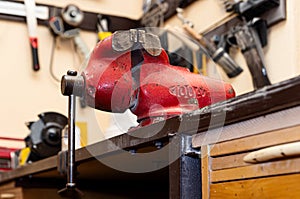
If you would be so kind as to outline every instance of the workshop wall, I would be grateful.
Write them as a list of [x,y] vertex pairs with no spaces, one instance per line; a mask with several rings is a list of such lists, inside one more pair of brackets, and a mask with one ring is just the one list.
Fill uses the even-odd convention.
[[[1,47],[0,47],[2,71],[0,75],[1,83],[1,125],[0,136],[24,138],[29,132],[24,122],[38,120],[37,115],[42,112],[49,111],[57,111],[67,116],[67,98],[60,95],[60,84],[54,81],[51,77],[49,71],[50,57],[53,44],[53,38],[49,30],[45,27],[39,26],[38,31],[40,64],[41,68],[39,72],[33,72],[32,67],[31,53],[30,49],[26,23],[20,23],[0,20],[0,37]],[[62,41],[58,50],[56,47],[53,63],[55,75],[60,78],[69,69],[79,69],[79,64],[76,54],[70,50],[72,43],[69,41]],[[92,48],[96,40],[95,34],[87,33],[82,33],[85,41]]]
[[[269,41],[268,46],[264,48],[266,67],[271,82],[276,83],[295,76],[299,74],[300,66],[300,58],[299,54],[300,50],[300,41],[299,37],[300,29],[299,25],[300,1],[286,1],[287,7],[287,20],[284,21],[277,24],[270,29],[268,37]],[[205,31],[214,24],[224,18],[228,15],[223,8],[222,1],[218,0],[199,0],[191,4],[193,5],[185,9],[184,15],[193,22],[197,31],[201,33]],[[238,95],[248,92],[253,90],[251,77],[247,66],[241,53],[237,52],[234,58],[238,64],[240,64],[245,71],[235,78],[229,79],[220,67],[217,67],[217,72],[221,75],[222,79],[231,83],[235,89]],[[166,22],[166,25],[175,26],[180,26],[181,22],[176,16]],[[210,76],[215,76],[216,70],[213,68],[208,68]]]
[[[57,111],[67,116],[67,97],[62,96],[60,92],[60,84],[54,81],[49,72],[50,58],[53,42],[53,38],[48,28],[43,26],[38,26],[39,47],[39,51],[41,70],[37,72],[32,72],[31,53],[28,40],[27,25],[24,23],[0,20],[0,47],[2,70],[0,74],[1,88],[1,101],[0,108],[2,113],[0,117],[1,123],[0,136],[7,137],[11,137],[24,138],[29,132],[24,123],[28,121],[37,121],[37,114],[47,111]],[[287,20],[278,24],[271,28],[269,35],[269,46],[265,49],[266,56],[267,68],[272,83],[278,82],[291,77],[295,76],[300,73],[300,50],[299,37],[300,29],[299,27],[300,1],[287,1]],[[134,118],[130,114],[126,113],[122,115],[118,114],[113,115],[88,108],[82,109],[78,106],[77,109],[77,120],[83,124],[87,123],[87,143],[93,143],[105,138],[121,133],[119,130],[124,130],[129,124],[124,124],[115,122],[124,118]],[[89,0],[78,0],[74,1],[68,0],[53,1],[37,0],[38,3],[53,4],[60,6],[64,6],[70,3],[74,3],[84,10],[107,13],[113,13],[120,16],[127,16],[133,19],[138,19],[141,15],[141,1],[131,0],[127,1],[119,0],[103,0],[99,1]],[[218,21],[226,15],[222,7],[220,0],[198,0],[189,7],[185,9],[185,16],[194,22],[196,30],[200,32],[204,31],[214,23]],[[66,40],[60,42],[56,48],[53,61],[54,72],[57,77],[61,77],[69,69],[81,70],[79,60],[70,41]],[[250,75],[246,66],[245,62],[240,54],[237,54],[235,58],[239,64],[243,67],[244,71],[241,75],[233,79],[227,79],[226,75],[217,66],[217,70],[225,80],[231,82],[239,95],[240,94],[253,90]],[[91,32],[82,31],[81,36],[91,50],[96,43],[96,34]],[[4,146],[23,147],[24,142],[9,142],[0,140],[0,146]],[[181,23],[175,16],[166,22],[166,25],[179,26]],[[215,70],[210,68],[212,74]]]
[[[26,126],[25,122],[38,120],[37,115],[43,112],[54,111],[61,113],[67,116],[67,106],[68,98],[61,95],[60,88],[60,83],[55,81],[51,76],[49,70],[53,45],[53,36],[48,28],[44,26],[38,26],[39,56],[41,69],[37,72],[33,72],[32,67],[31,52],[28,39],[28,34],[27,25],[24,23],[5,20],[0,20],[0,47],[2,70],[0,74],[1,88],[1,101],[0,108],[2,113],[0,117],[1,122],[0,137],[9,137],[22,139],[28,135],[30,131]],[[80,7],[84,11],[98,12],[104,14],[111,14],[116,16],[127,17],[133,19],[138,19],[142,14],[142,1],[130,0],[126,1],[120,0],[103,0],[99,1],[87,0],[64,0],[56,1],[36,0],[37,4],[43,4],[64,7],[69,4],[74,4]],[[111,114],[92,109],[88,107],[82,109],[77,102],[76,118],[83,133],[82,140],[88,143],[93,143],[121,132],[116,132],[120,128],[110,128],[109,134],[103,134],[109,127],[114,118]],[[53,70],[56,77],[60,79],[69,69],[82,70],[81,62],[77,53],[71,40],[59,40],[54,50],[53,60]],[[92,50],[97,41],[97,35],[93,32],[81,31],[81,36],[88,47]],[[6,141],[0,139],[0,146],[21,148],[25,146],[23,141]],[[23,0],[18,1],[23,2]]]

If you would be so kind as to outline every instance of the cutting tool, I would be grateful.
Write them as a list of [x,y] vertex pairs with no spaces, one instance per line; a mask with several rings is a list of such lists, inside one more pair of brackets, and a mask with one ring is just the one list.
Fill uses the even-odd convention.
[[32,54],[33,69],[34,71],[38,71],[40,69],[38,53],[38,47],[37,28],[37,19],[35,13],[35,1],[33,0],[25,0],[24,3],[25,3],[26,11],[26,18],[28,30],[29,37]]

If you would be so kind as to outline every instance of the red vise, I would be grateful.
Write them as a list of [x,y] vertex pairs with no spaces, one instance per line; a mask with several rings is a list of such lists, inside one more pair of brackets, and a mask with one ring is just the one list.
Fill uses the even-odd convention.
[[86,99],[88,105],[97,109],[117,113],[123,112],[129,108],[138,118],[138,120],[142,126],[152,123],[155,118],[166,119],[174,115],[180,115],[209,105],[218,102],[235,97],[235,92],[231,85],[220,80],[214,79],[190,72],[185,68],[170,65],[167,54],[163,49],[159,56],[153,56],[149,54],[143,49],[141,49],[142,62],[136,66],[132,66],[132,53],[131,49],[121,52],[116,52],[112,47],[113,35],[98,43],[94,49],[88,64],[83,73],[86,84]]

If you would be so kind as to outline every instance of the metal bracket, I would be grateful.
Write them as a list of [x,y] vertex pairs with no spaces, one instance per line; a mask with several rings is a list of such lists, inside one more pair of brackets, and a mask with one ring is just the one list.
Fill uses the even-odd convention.
[[57,160],[57,168],[58,172],[62,175],[66,175],[67,174],[68,166],[67,162],[68,160],[68,151],[61,151],[58,153]]
[[201,153],[200,150],[201,149],[196,149],[192,147],[192,136],[188,135],[181,135],[182,137],[182,154],[186,156],[193,157],[199,157]]
[[179,134],[171,138],[172,139],[171,143],[173,144],[169,153],[170,158],[175,158],[179,155],[178,159],[169,165],[169,198],[177,198],[181,199],[186,198],[202,198],[201,186],[201,161],[199,155],[200,151],[193,148],[191,144],[192,136],[187,135],[183,134]]

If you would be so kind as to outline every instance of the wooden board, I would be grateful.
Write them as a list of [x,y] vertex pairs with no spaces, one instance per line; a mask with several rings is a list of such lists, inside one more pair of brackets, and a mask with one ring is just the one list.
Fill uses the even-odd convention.
[[247,166],[252,164],[244,162],[243,159],[244,156],[248,154],[249,153],[242,153],[240,154],[231,155],[227,156],[223,156],[214,158],[211,158],[211,168],[213,171],[217,170],[233,168]]
[[258,179],[231,182],[212,184],[210,190],[210,198],[213,199],[215,198],[220,199],[231,199],[235,198],[248,199],[257,199],[255,198],[264,199],[298,199],[300,195],[300,174],[295,174],[293,175],[289,175]]
[[24,199],[23,194],[22,188],[18,187],[16,188],[14,188],[3,190],[0,191],[0,198],[3,199],[10,199],[8,198],[17,199]]
[[[268,132],[280,129],[288,128],[294,126],[300,125],[300,120],[294,115],[300,115],[300,106],[299,106],[272,113],[251,119],[233,124],[228,125],[220,128],[214,129],[209,128],[209,131],[204,132],[193,135],[193,139],[192,141],[193,147],[200,147],[204,145],[218,143],[222,142],[227,141],[259,134],[261,133]],[[226,120],[228,114],[226,112]],[[243,111],[244,110],[240,110],[236,112]]]
[[209,199],[210,183],[210,165],[211,165],[209,161],[210,161],[209,152],[209,146],[203,146],[201,149],[201,165],[202,183],[202,199]]
[[4,190],[10,189],[15,187],[15,182],[8,182],[10,183],[2,184],[0,187],[0,193],[3,189]]
[[211,156],[216,156],[246,151],[263,148],[266,147],[287,143],[300,140],[300,126],[297,126],[289,128],[274,131],[244,138],[234,140],[220,143],[216,144],[212,147],[211,152],[210,151]]
[[262,177],[276,175],[288,174],[295,173],[300,173],[300,158],[296,158],[292,159],[278,161],[259,164],[256,164],[243,167],[234,168],[214,171],[211,172],[211,182],[216,182],[229,181],[241,179],[247,179],[257,177]]

